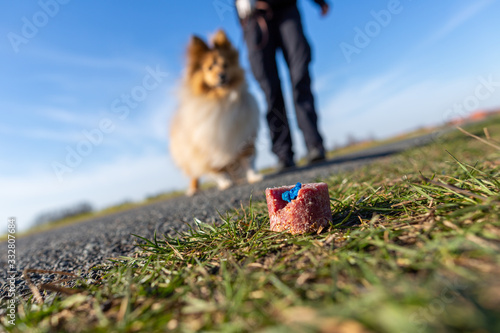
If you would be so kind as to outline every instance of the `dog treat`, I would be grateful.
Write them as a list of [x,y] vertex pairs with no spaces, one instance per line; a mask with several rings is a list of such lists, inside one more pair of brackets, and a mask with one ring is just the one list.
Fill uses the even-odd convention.
[[321,228],[327,227],[332,218],[328,188],[327,184],[323,183],[315,183],[303,184],[297,183],[296,186],[287,186],[265,189],[266,197],[270,220],[270,229],[273,231],[287,231],[293,234],[299,234],[315,232]]

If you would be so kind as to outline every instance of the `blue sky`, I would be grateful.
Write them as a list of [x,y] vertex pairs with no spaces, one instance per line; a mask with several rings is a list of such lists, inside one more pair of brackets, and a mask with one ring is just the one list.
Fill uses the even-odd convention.
[[[243,38],[230,0],[156,1],[112,0],[108,1],[50,0],[32,1],[1,1],[0,11],[0,218],[5,222],[9,216],[17,216],[19,229],[26,229],[39,213],[88,200],[98,208],[128,200],[139,200],[148,195],[186,186],[188,180],[174,166],[169,156],[167,134],[168,124],[176,105],[175,93],[182,73],[186,45],[192,33],[207,37],[219,28],[224,28],[240,52],[244,69],[249,69]],[[311,66],[321,126],[327,147],[344,143],[347,136],[383,138],[422,126],[439,124],[452,117],[463,116],[477,109],[500,107],[500,45],[498,16],[500,5],[499,0],[445,0],[335,1],[329,16],[320,19],[319,8],[310,0],[299,0],[306,32],[313,47],[314,60]],[[262,116],[258,143],[258,166],[268,166],[276,162],[270,151],[267,129]],[[298,158],[305,153],[300,131],[294,130],[294,142]],[[263,96],[249,72],[250,87],[264,108]],[[286,68],[281,60],[281,70],[288,105],[290,97]],[[294,123],[293,108],[288,108],[290,117]]]

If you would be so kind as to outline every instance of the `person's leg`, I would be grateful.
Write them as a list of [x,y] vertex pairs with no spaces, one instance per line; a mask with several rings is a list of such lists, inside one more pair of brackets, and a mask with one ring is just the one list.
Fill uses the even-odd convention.
[[269,127],[272,145],[272,151],[277,155],[281,162],[285,161],[288,162],[293,161],[292,143],[288,121],[276,62],[276,54],[278,37],[272,23],[269,24],[269,35],[267,44],[259,47],[262,38],[262,34],[258,25],[254,20],[250,20],[244,28],[244,35],[247,46],[249,60],[254,77],[258,82],[266,97],[267,107],[266,119]]
[[323,140],[319,132],[317,124],[318,120],[315,106],[314,97],[311,90],[311,81],[309,71],[309,64],[311,60],[311,51],[310,46],[304,34],[302,25],[300,15],[296,6],[292,6],[281,16],[279,28],[282,38],[281,45],[285,59],[289,68],[292,84],[295,109],[298,125],[303,133],[306,145],[310,154],[314,155],[315,151],[324,157],[324,153]]

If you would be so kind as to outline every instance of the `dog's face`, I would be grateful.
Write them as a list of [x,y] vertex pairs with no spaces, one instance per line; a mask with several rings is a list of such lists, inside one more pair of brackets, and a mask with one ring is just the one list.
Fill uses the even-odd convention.
[[219,30],[212,39],[213,46],[209,47],[204,41],[197,37],[192,37],[188,50],[188,68],[187,75],[188,81],[193,91],[197,94],[204,94],[210,97],[216,98],[225,97],[230,91],[239,87],[244,79],[244,73],[239,64],[238,53],[233,47],[223,31]]

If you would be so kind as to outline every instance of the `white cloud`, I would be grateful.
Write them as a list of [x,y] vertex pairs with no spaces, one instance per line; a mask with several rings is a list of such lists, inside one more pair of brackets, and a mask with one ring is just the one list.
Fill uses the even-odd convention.
[[0,200],[2,207],[3,220],[10,216],[17,217],[19,230],[26,230],[38,214],[55,209],[63,208],[86,200],[99,208],[118,203],[128,199],[136,201],[143,199],[148,195],[164,192],[176,188],[184,188],[188,181],[175,166],[166,153],[164,155],[158,154],[151,154],[140,157],[134,156],[125,156],[109,163],[100,165],[90,170],[76,172],[65,178],[63,182],[58,182],[57,177],[52,173],[36,173],[14,177],[1,177],[0,182],[5,190],[0,192]]
[[433,33],[430,37],[420,44],[419,48],[424,48],[428,47],[442,39],[451,33],[460,26],[466,22],[487,7],[495,2],[495,0],[484,0],[480,1],[475,1],[470,3],[464,8],[462,8],[451,17],[447,20],[445,20],[443,25]]
[[382,102],[385,99],[402,83],[399,81],[403,76],[404,71],[401,69],[392,69],[386,72],[371,78],[353,78],[343,86],[343,88],[329,97],[321,108],[324,112],[324,119],[327,120],[331,118],[349,117],[354,114],[368,112],[372,110],[374,104]]
[[[449,78],[445,80],[431,79],[419,80],[408,82],[406,72],[397,70],[387,72],[365,80],[353,80],[340,91],[335,94],[320,109],[324,110],[321,120],[321,127],[326,135],[326,143],[343,142],[349,134],[362,139],[373,134],[380,138],[395,135],[420,126],[437,125],[449,120],[449,116],[455,105],[465,105],[466,101],[473,98],[477,86],[482,82],[476,77],[463,77]],[[496,89],[487,99],[478,100],[477,109],[494,107],[500,105],[500,89]],[[471,112],[476,110],[465,110]]]
[[103,55],[102,57],[71,53],[60,49],[43,48],[33,48],[28,54],[39,59],[43,59],[57,65],[68,65],[81,67],[85,67],[93,69],[118,69],[133,72],[142,72],[147,64],[131,60],[131,59],[135,58],[130,55],[126,57],[115,57],[107,55]]
[[89,126],[91,119],[95,117],[93,115],[89,116],[89,114],[80,112],[70,111],[65,109],[55,108],[48,108],[36,112],[46,119],[60,123],[67,124],[85,126]]

